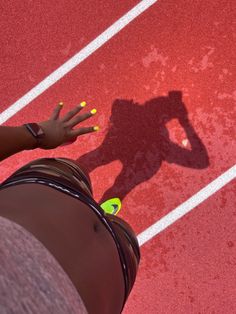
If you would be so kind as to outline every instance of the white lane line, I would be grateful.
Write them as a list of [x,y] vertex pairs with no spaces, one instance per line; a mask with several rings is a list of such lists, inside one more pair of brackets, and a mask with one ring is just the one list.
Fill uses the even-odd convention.
[[2,124],[14,115],[51,86],[59,80],[75,67],[78,65],[99,48],[115,35],[127,25],[146,10],[158,0],[143,0],[134,7],[108,28],[74,56],[56,70],[53,72],[37,85],[33,88],[17,101],[10,106],[4,111],[0,115],[0,125]]
[[155,223],[138,235],[138,241],[140,246],[147,242],[159,233],[175,222],[193,209],[209,197],[215,193],[232,180],[236,178],[236,165],[235,165],[229,169],[201,190],[186,201]]

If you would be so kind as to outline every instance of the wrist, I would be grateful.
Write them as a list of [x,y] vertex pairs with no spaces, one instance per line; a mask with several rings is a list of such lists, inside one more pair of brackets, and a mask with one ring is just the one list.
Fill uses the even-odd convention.
[[21,134],[21,138],[23,138],[24,139],[22,145],[23,145],[22,150],[32,150],[37,148],[38,146],[38,142],[36,138],[34,138],[34,137],[27,128],[28,127],[24,126],[25,125],[19,127],[19,133]]

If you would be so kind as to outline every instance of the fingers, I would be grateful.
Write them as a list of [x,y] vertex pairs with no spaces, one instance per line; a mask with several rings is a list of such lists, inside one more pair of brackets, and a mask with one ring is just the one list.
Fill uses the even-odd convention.
[[[75,126],[79,123],[95,115],[97,111],[96,109],[92,109],[91,111],[79,116],[73,117],[82,110],[86,105],[86,103],[82,102],[73,109],[66,114],[61,120],[62,123],[63,121],[64,126],[67,127],[73,128]],[[70,135],[73,137],[76,137],[83,134],[94,132],[99,130],[99,127],[95,126],[97,127],[86,127],[70,131]],[[55,109],[50,119],[58,119],[61,110],[63,106],[63,104],[61,101]]]
[[[91,110],[90,112],[82,115],[83,116],[78,116],[73,119],[72,118],[83,109],[84,106],[85,108],[86,102],[82,102],[73,109],[66,114],[62,119],[61,117],[61,122],[65,122],[65,126],[68,127],[72,127],[81,122],[89,118],[95,114],[96,113],[96,109]],[[59,118],[60,112],[63,106],[63,102],[60,102],[55,108],[52,115],[51,114],[50,120],[55,120]]]
[[74,118],[64,124],[67,127],[73,127],[79,123],[86,120],[87,119],[95,115],[96,113],[96,109],[92,109],[91,111],[82,115],[74,117]]
[[64,104],[62,103],[64,102],[59,102],[57,106],[55,108],[50,118],[50,120],[57,120],[59,116],[61,110]]
[[99,129],[99,127],[95,126],[97,127],[88,127],[82,128],[75,130],[71,130],[70,135],[73,137],[75,137],[85,134],[98,131]]
[[83,108],[86,104],[87,103],[83,102],[81,103],[75,107],[75,108],[68,112],[67,113],[61,120],[62,122],[66,122],[68,121],[83,109]]

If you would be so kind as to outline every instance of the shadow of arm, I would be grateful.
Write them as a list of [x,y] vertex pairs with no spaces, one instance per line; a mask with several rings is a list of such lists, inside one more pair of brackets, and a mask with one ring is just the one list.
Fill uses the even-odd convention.
[[186,149],[174,143],[169,141],[168,146],[168,151],[165,157],[166,162],[175,163],[182,166],[192,168],[199,169],[203,169],[209,167],[209,159],[205,145],[203,143],[196,133],[194,129],[190,123],[188,119],[185,119],[180,121],[181,126],[183,127],[186,133],[188,139],[191,145],[191,150]]

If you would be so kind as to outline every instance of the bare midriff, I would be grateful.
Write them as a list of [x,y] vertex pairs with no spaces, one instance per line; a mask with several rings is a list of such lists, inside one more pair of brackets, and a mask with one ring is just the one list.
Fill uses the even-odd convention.
[[120,313],[124,298],[124,280],[118,251],[116,245],[112,236],[100,219],[89,206],[83,203],[83,202],[53,188],[41,184],[33,183],[27,183],[8,187],[0,191],[0,215],[19,224],[34,235],[49,251],[56,259],[65,271],[73,283],[82,298],[89,313],[93,314]]

